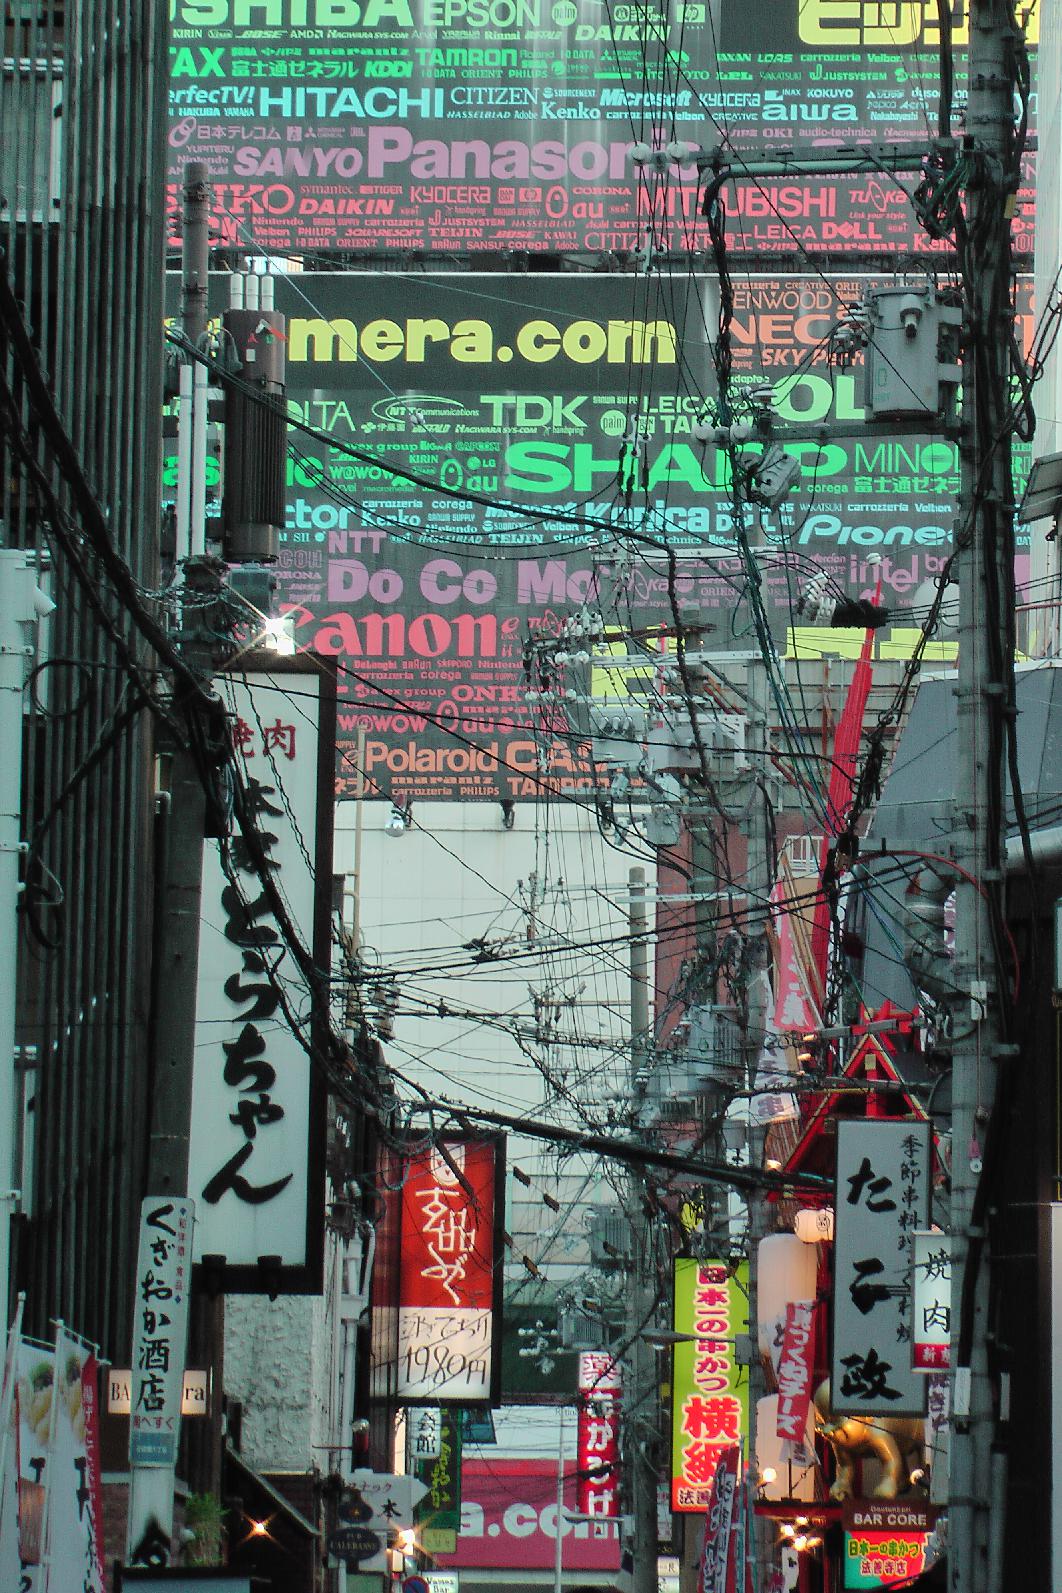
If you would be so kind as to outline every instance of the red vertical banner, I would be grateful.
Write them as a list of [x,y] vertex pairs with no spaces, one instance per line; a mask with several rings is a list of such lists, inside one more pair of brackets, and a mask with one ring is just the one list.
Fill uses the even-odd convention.
[[812,1392],[814,1336],[814,1301],[791,1301],[787,1304],[782,1346],[777,1373],[778,1389],[776,1431],[779,1438],[803,1445],[805,1437]]
[[497,1323],[500,1315],[501,1262],[499,1232],[503,1200],[504,1156],[499,1138],[446,1140],[408,1159],[401,1197],[400,1266],[398,1284],[398,1351],[397,1396],[400,1401],[434,1403],[476,1403],[498,1397]]
[[86,1509],[89,1545],[85,1587],[90,1587],[89,1575],[95,1575],[97,1587],[102,1590],[105,1586],[105,1551],[103,1531],[103,1512],[102,1481],[99,1424],[99,1366],[94,1353],[89,1353],[82,1370],[81,1385],[81,1408],[84,1420],[85,1484],[88,1494]]
[[578,1479],[578,1509],[580,1513],[610,1519],[618,1515],[620,1450],[619,1443],[619,1426],[622,1383],[620,1368],[608,1352],[585,1352],[579,1355],[578,1389],[579,1393],[577,1451]]

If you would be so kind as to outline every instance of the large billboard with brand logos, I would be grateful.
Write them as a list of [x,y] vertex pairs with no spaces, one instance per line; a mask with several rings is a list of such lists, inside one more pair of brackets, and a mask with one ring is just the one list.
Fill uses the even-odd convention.
[[[330,0],[173,0],[169,203],[176,214],[183,162],[204,161],[214,186],[215,220],[223,243],[280,250],[459,255],[506,251],[626,254],[652,246],[683,254],[706,243],[696,170],[689,162],[655,176],[633,166],[629,151],[636,140],[660,150],[673,139],[752,155],[830,143],[929,139],[936,131],[940,47],[935,0],[880,5],[864,0],[723,0],[718,26],[715,0]],[[948,248],[921,230],[902,186],[883,174],[853,179],[800,178],[739,183],[728,199],[728,239],[732,249],[760,253],[933,254]],[[1015,247],[1032,251],[1031,187],[1015,224]],[[966,7],[952,0],[961,83]],[[1035,39],[1038,8],[1031,7],[1029,33]]]
[[[292,416],[315,433],[293,431],[286,529],[281,538],[280,599],[292,615],[297,641],[335,658],[338,672],[338,791],[354,794],[357,732],[364,732],[366,791],[370,797],[528,798],[548,780],[570,791],[594,789],[595,774],[563,718],[547,715],[525,698],[524,648],[530,637],[551,632],[588,597],[620,628],[673,626],[665,544],[679,557],[675,595],[681,614],[708,628],[712,648],[740,647],[752,624],[736,539],[728,457],[722,447],[697,443],[692,431],[715,387],[707,327],[714,330],[714,284],[702,277],[664,294],[629,276],[539,275],[531,277],[397,273],[278,277],[277,302],[288,315],[288,397]],[[781,647],[804,582],[818,568],[852,596],[872,596],[880,572],[883,602],[902,616],[950,554],[960,468],[954,441],[910,433],[870,438],[863,432],[862,367],[828,362],[829,331],[879,278],[759,275],[735,280],[732,389],[770,388],[782,438],[787,422],[834,427],[823,437],[786,443],[802,467],[795,489],[777,511],[747,511],[768,551],[761,588]],[[608,569],[603,546],[636,554],[628,568]],[[1032,311],[1024,294],[1020,322],[1027,333]]]

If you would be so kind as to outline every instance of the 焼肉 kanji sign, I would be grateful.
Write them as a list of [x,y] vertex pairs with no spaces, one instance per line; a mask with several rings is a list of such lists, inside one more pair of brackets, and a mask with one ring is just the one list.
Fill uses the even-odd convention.
[[[295,929],[319,968],[328,968],[332,809],[331,778],[334,731],[334,686],[330,668],[317,660],[271,660],[268,671],[245,666],[219,677],[216,685],[227,706],[235,762],[247,810],[259,836],[262,858],[255,857],[240,829],[204,847],[196,1038],[189,1154],[189,1186],[196,1201],[195,1260],[214,1254],[225,1258],[227,1291],[310,1290],[318,1286],[323,1237],[323,1083],[306,1050],[309,1038],[319,1043],[323,1019],[273,911],[262,880],[265,871],[282,896]],[[288,1020],[289,1010],[304,1016],[306,1033],[296,1034]],[[258,1259],[271,1258],[270,1276],[264,1277]]]

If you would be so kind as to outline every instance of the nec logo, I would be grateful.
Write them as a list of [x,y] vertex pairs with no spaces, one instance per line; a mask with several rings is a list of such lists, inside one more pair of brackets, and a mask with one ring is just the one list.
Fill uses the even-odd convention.
[[[936,0],[846,0],[800,0],[798,20],[799,37],[803,43],[836,47],[855,45],[886,50],[892,50],[920,43],[934,47],[939,46],[940,34]],[[967,44],[969,39],[968,7],[963,0],[952,0],[953,44]],[[1035,10],[1028,24],[1027,42],[1032,44],[1038,41],[1038,18]]]

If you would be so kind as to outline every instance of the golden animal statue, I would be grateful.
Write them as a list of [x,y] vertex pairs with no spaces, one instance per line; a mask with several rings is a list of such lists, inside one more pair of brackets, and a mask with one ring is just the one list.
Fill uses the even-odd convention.
[[836,1463],[836,1478],[830,1490],[830,1498],[841,1500],[854,1496],[855,1462],[865,1456],[876,1457],[883,1469],[883,1476],[873,1491],[874,1498],[893,1499],[910,1487],[911,1467],[920,1465],[924,1435],[923,1421],[915,1418],[842,1416],[834,1417],[830,1405],[830,1381],[827,1377],[813,1394],[817,1428],[832,1448]]

